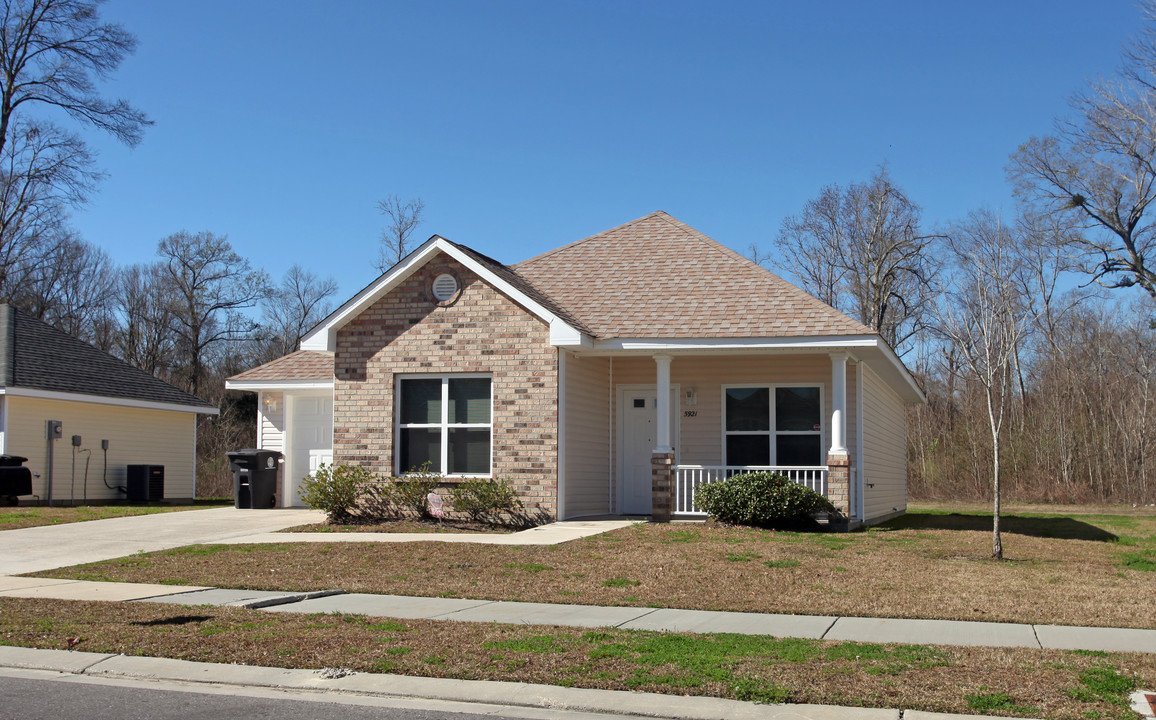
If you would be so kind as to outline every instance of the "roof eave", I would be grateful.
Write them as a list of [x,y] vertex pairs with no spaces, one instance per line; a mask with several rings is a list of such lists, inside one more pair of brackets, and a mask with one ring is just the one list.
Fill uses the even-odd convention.
[[857,335],[830,335],[775,337],[660,338],[614,338],[590,341],[589,345],[567,348],[581,354],[596,356],[646,356],[656,354],[693,355],[746,355],[772,352],[781,353],[815,353],[848,352],[858,359],[869,363],[880,377],[908,404],[925,403],[926,397],[904,364],[882,338],[874,334]]
[[243,380],[237,381],[227,380],[225,386],[226,390],[232,390],[256,392],[269,391],[292,390],[327,389],[332,390],[334,386],[334,380],[297,380],[271,379],[269,380]]
[[209,415],[220,415],[220,410],[214,405],[189,405],[178,403],[146,400],[48,390],[15,386],[0,387],[0,395],[75,402],[145,409],[195,413]]

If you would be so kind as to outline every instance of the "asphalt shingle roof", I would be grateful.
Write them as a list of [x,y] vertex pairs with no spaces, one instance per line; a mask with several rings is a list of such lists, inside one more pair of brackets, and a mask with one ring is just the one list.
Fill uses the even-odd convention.
[[16,388],[23,388],[181,405],[215,410],[213,405],[196,397],[37,319],[12,305],[0,304],[0,386]]
[[598,338],[692,338],[783,337],[875,334],[872,330],[763,268],[663,212],[658,212],[511,266],[512,270],[567,310]]
[[334,354],[325,352],[299,350],[282,357],[229,378],[230,381],[266,381],[270,380],[305,381],[332,381],[334,377]]

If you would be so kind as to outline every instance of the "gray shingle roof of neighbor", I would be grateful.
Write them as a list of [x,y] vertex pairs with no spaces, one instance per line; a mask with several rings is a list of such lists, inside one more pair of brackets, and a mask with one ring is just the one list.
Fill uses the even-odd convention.
[[0,304],[0,386],[96,396],[156,403],[182,405],[214,412],[215,406],[194,396],[37,319],[28,313],[8,304]]

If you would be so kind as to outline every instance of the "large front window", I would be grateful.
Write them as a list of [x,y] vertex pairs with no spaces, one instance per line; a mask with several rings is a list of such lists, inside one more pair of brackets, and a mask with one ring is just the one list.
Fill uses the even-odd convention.
[[446,475],[489,475],[491,471],[491,379],[487,377],[450,375],[452,376],[399,378],[398,386],[398,471],[404,473],[417,469],[428,462],[431,470]]
[[779,385],[769,386],[726,387],[724,415],[725,464],[732,466],[817,466],[822,465],[822,402],[820,386]]

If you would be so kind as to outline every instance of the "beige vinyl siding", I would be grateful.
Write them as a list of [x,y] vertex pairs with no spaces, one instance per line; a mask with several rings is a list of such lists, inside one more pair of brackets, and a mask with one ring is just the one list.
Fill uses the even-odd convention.
[[863,371],[864,385],[864,521],[868,522],[906,509],[907,498],[905,406],[903,402],[868,366]]
[[569,354],[565,359],[565,384],[564,388],[565,420],[565,511],[567,518],[609,513],[609,450],[609,410],[608,359],[591,357],[581,358]]
[[45,500],[48,481],[46,420],[62,421],[63,437],[54,442],[54,501],[68,500],[72,491],[73,434],[82,437],[81,449],[92,453],[76,452],[75,499],[83,500],[85,460],[92,457],[88,467],[87,498],[91,501],[124,499],[125,495],[106,487],[101,477],[105,462],[100,440],[109,439],[108,480],[112,486],[125,485],[127,464],[163,465],[165,469],[165,499],[186,500],[193,498],[196,413],[124,407],[111,405],[10,396],[5,397],[7,417],[6,452],[30,458],[26,465],[41,477],[33,479],[33,492]]
[[[284,452],[285,412],[285,401],[284,394],[280,392],[259,392],[258,397],[257,424],[257,448]],[[266,397],[276,403],[276,408],[267,410],[265,403]]]
[[[671,366],[671,383],[680,385],[679,437],[675,439],[678,461],[683,464],[704,465],[720,465],[723,461],[723,390],[722,385],[798,383],[812,383],[821,387],[824,404],[824,429],[822,441],[824,450],[830,445],[831,379],[831,363],[827,354],[776,354],[772,355],[710,356],[675,356]],[[615,385],[626,384],[654,385],[656,380],[656,363],[651,357],[639,358],[614,358],[613,370]],[[853,365],[849,364],[847,375],[847,444],[853,454],[857,442],[856,379]],[[697,396],[697,405],[687,406],[685,394],[689,388],[694,388]],[[686,416],[687,411],[694,412],[693,416]]]

